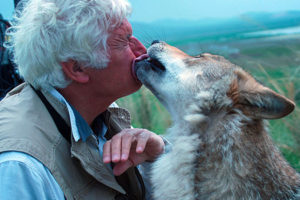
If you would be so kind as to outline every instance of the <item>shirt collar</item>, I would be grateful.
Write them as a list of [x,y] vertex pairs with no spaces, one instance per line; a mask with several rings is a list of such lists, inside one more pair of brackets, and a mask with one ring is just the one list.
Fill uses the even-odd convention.
[[76,142],[77,142],[81,139],[85,142],[86,140],[93,132],[89,125],[88,124],[83,118],[77,110],[70,104],[67,101],[55,88],[52,88],[48,89],[48,92],[66,106],[67,108],[70,120],[70,124],[72,132],[73,137]]

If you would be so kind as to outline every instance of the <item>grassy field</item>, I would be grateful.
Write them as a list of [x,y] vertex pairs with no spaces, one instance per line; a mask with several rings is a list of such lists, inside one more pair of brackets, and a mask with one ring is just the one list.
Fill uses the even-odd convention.
[[[172,42],[179,48],[192,55],[196,55],[202,52],[208,52],[218,54],[223,56],[252,74],[256,79],[281,94],[296,102],[297,106],[294,112],[288,116],[282,119],[270,121],[270,129],[271,135],[274,141],[279,147],[285,157],[297,171],[300,171],[300,95],[300,40],[295,37],[275,37],[271,38],[246,39],[234,41],[218,42],[214,43],[213,41],[202,43],[196,41],[185,43],[181,41],[180,43]],[[120,106],[125,107],[131,111],[133,126],[145,128],[162,135],[171,123],[170,117],[165,109],[147,89],[144,87],[136,93],[119,100],[118,102]]]

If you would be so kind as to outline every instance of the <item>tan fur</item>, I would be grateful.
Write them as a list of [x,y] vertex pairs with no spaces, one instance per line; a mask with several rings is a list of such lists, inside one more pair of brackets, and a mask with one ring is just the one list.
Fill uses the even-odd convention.
[[[205,54],[195,57],[189,56],[179,50],[164,43],[157,43],[148,48],[149,60],[137,63],[137,76],[157,97],[166,107],[172,115],[173,125],[168,131],[167,136],[172,143],[171,150],[156,161],[152,170],[152,180],[154,187],[154,197],[158,200],[253,200],[268,199],[276,200],[299,199],[300,177],[289,165],[281,155],[269,136],[266,119],[275,119],[283,117],[293,111],[295,104],[291,101],[259,83],[249,74],[220,56]],[[157,69],[151,63],[151,59],[157,59],[166,69]]]

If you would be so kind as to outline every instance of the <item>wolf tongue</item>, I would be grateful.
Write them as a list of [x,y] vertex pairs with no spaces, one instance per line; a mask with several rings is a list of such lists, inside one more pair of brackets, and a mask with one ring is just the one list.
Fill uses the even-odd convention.
[[142,55],[136,58],[135,61],[136,62],[138,62],[145,59],[149,57],[148,54],[142,54]]
[[142,55],[138,57],[133,61],[131,69],[132,75],[136,81],[140,83],[140,82],[137,77],[135,71],[134,66],[136,65],[134,64],[145,59],[149,57],[147,54],[142,54]]

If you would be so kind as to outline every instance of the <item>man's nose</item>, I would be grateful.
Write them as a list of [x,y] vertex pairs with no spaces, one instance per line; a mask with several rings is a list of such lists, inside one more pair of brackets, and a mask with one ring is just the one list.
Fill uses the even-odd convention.
[[130,43],[131,43],[131,48],[133,52],[136,57],[140,57],[139,56],[147,53],[147,50],[145,46],[136,38],[132,36]]

